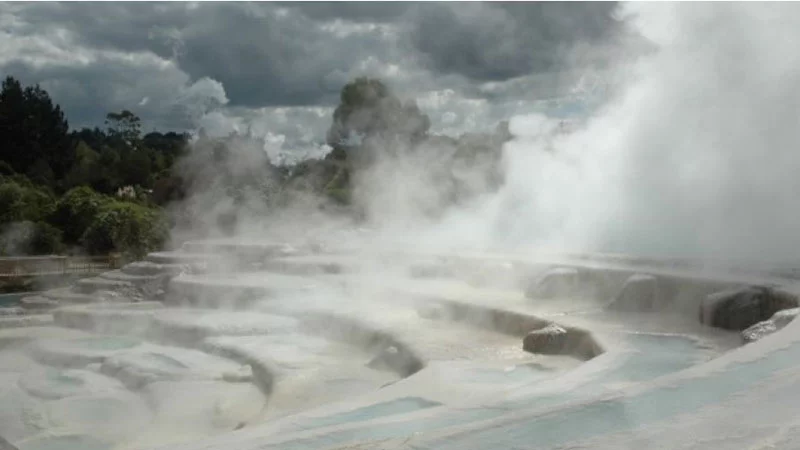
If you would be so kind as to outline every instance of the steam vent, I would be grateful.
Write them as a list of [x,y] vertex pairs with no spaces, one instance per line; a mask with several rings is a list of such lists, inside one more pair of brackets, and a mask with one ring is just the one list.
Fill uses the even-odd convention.
[[177,251],[151,253],[147,259],[0,307],[0,449],[222,449],[226,450],[356,448],[474,449],[503,448],[647,448],[664,441],[671,448],[721,448],[727,426],[736,433],[736,449],[768,442],[776,448],[798,448],[793,426],[798,410],[794,400],[800,378],[800,323],[792,322],[798,310],[797,283],[781,270],[702,265],[698,262],[603,255],[418,254],[396,251],[359,251],[319,242],[275,243],[224,240],[187,242]]

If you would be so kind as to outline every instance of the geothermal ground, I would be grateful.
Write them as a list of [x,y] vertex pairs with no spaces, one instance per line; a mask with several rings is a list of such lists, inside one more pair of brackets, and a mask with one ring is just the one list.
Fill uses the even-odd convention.
[[783,271],[602,255],[421,254],[410,251],[360,251],[321,245],[291,245],[230,240],[185,243],[179,251],[150,254],[146,260],[76,283],[73,287],[45,292],[0,310],[0,435],[18,449],[149,449],[472,448],[755,448],[797,445],[796,405],[791,399],[800,383],[800,325],[790,322],[797,310],[794,281]]

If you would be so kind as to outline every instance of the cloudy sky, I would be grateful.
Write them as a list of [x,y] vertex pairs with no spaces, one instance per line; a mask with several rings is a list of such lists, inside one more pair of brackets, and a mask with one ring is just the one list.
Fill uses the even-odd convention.
[[466,130],[492,129],[499,120],[537,108],[543,98],[592,86],[592,77],[609,58],[609,43],[619,37],[624,24],[616,18],[614,3],[227,3],[156,2],[54,3],[0,3],[0,75],[17,77],[25,84],[40,83],[66,112],[72,127],[101,125],[106,112],[129,109],[141,116],[148,129],[181,130],[202,126],[214,134],[248,127],[284,150],[312,151],[321,144],[341,87],[356,76],[368,75],[383,78],[402,98],[416,98],[421,108],[430,115],[435,132],[456,134]]

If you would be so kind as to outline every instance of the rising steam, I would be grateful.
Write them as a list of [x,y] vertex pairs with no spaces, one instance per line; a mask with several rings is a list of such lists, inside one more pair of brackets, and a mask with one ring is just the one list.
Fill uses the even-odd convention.
[[[630,4],[621,8],[633,28],[656,46],[656,50],[638,58],[634,64],[618,66],[613,74],[624,77],[614,96],[573,134],[554,135],[555,122],[537,114],[513,118],[510,131],[517,137],[504,148],[506,184],[497,195],[483,200],[473,213],[455,212],[445,227],[469,228],[471,232],[457,233],[463,244],[478,242],[518,249],[552,247],[574,250],[768,260],[793,258],[800,241],[799,180],[800,104],[800,55],[793,49],[800,36],[800,9],[794,4]],[[435,241],[453,233],[437,232]]]
[[[515,137],[503,150],[504,185],[495,193],[479,196],[475,201],[448,211],[433,224],[419,211],[433,206],[439,191],[434,177],[426,177],[424,167],[436,164],[436,148],[426,148],[427,160],[416,153],[411,160],[375,166],[376,175],[359,178],[355,187],[369,208],[370,225],[386,232],[377,234],[393,241],[410,239],[420,246],[439,248],[555,249],[754,259],[789,259],[800,244],[800,200],[796,200],[800,188],[798,143],[800,111],[800,55],[794,48],[800,37],[800,8],[791,4],[625,4],[618,9],[634,33],[644,37],[655,48],[630,61],[630,49],[620,45],[603,74],[611,88],[604,104],[580,120],[576,130],[566,134],[558,132],[558,121],[539,114],[513,117],[509,128]],[[265,219],[259,212],[247,221],[261,225]]]

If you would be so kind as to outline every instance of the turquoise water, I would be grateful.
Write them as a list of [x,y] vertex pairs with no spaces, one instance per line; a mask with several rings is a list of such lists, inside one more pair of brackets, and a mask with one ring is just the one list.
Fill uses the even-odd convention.
[[68,435],[64,436],[51,436],[27,440],[17,444],[18,450],[105,450],[113,447],[110,443],[103,442],[87,435]]
[[28,394],[46,399],[57,399],[82,393],[85,389],[85,384],[84,380],[63,371],[55,369],[48,369],[42,374],[35,374],[19,378],[19,384]]
[[146,353],[145,358],[151,361],[157,366],[173,369],[187,369],[188,367],[180,361],[170,356],[158,353]]
[[132,348],[140,344],[140,341],[134,338],[120,337],[94,337],[78,339],[75,340],[81,347],[93,350],[120,350]]
[[[449,409],[440,415],[383,424],[373,424],[366,428],[338,431],[317,437],[283,443],[278,446],[282,449],[318,448],[360,440],[397,438],[410,436],[415,433],[439,431],[445,428],[496,418],[513,411],[551,406],[597,395],[605,384],[612,383],[644,381],[669,373],[687,368],[699,362],[701,351],[692,339],[674,336],[630,335],[625,336],[634,351],[623,363],[597,375],[591,382],[563,394],[543,395],[520,395],[516,400],[500,402],[491,406],[457,410]],[[476,448],[509,448],[509,442],[497,436],[503,433],[499,432],[483,442]],[[430,448],[446,447],[447,442],[438,442]],[[591,414],[599,413],[590,411],[588,418],[582,417],[575,420],[592,420]],[[466,445],[459,440],[459,444],[453,443],[453,448],[461,448]],[[613,409],[600,414],[615,414]],[[526,421],[521,427],[531,425]],[[558,426],[550,422],[549,427]],[[491,439],[498,439],[494,444]]]
[[40,292],[21,292],[23,293],[0,294],[0,307],[16,306],[22,298],[29,296],[38,295]]
[[51,382],[58,385],[62,385],[68,387],[83,387],[84,383],[84,380],[80,378],[68,375],[61,371],[55,371],[51,370],[47,372],[46,378]]
[[306,421],[299,425],[302,428],[311,428],[357,422],[387,416],[406,413],[437,406],[441,406],[441,403],[417,397],[407,397],[379,403],[356,409],[346,412],[333,414],[329,416],[317,418]]
[[489,448],[505,448],[523,442],[527,448],[550,447],[613,432],[624,431],[668,419],[678,414],[692,411],[704,406],[722,401],[731,395],[765,379],[776,371],[795,366],[800,358],[800,345],[795,344],[788,348],[776,351],[758,360],[733,365],[722,372],[707,376],[688,379],[675,386],[658,388],[630,397],[621,397],[573,407],[561,412],[540,418],[530,417],[517,419],[499,426],[488,427],[425,443],[425,447],[440,449]]
[[483,384],[515,384],[529,382],[546,376],[552,374],[553,370],[536,364],[522,364],[514,366],[509,370],[478,368],[465,370],[463,373],[457,376],[460,381]]

